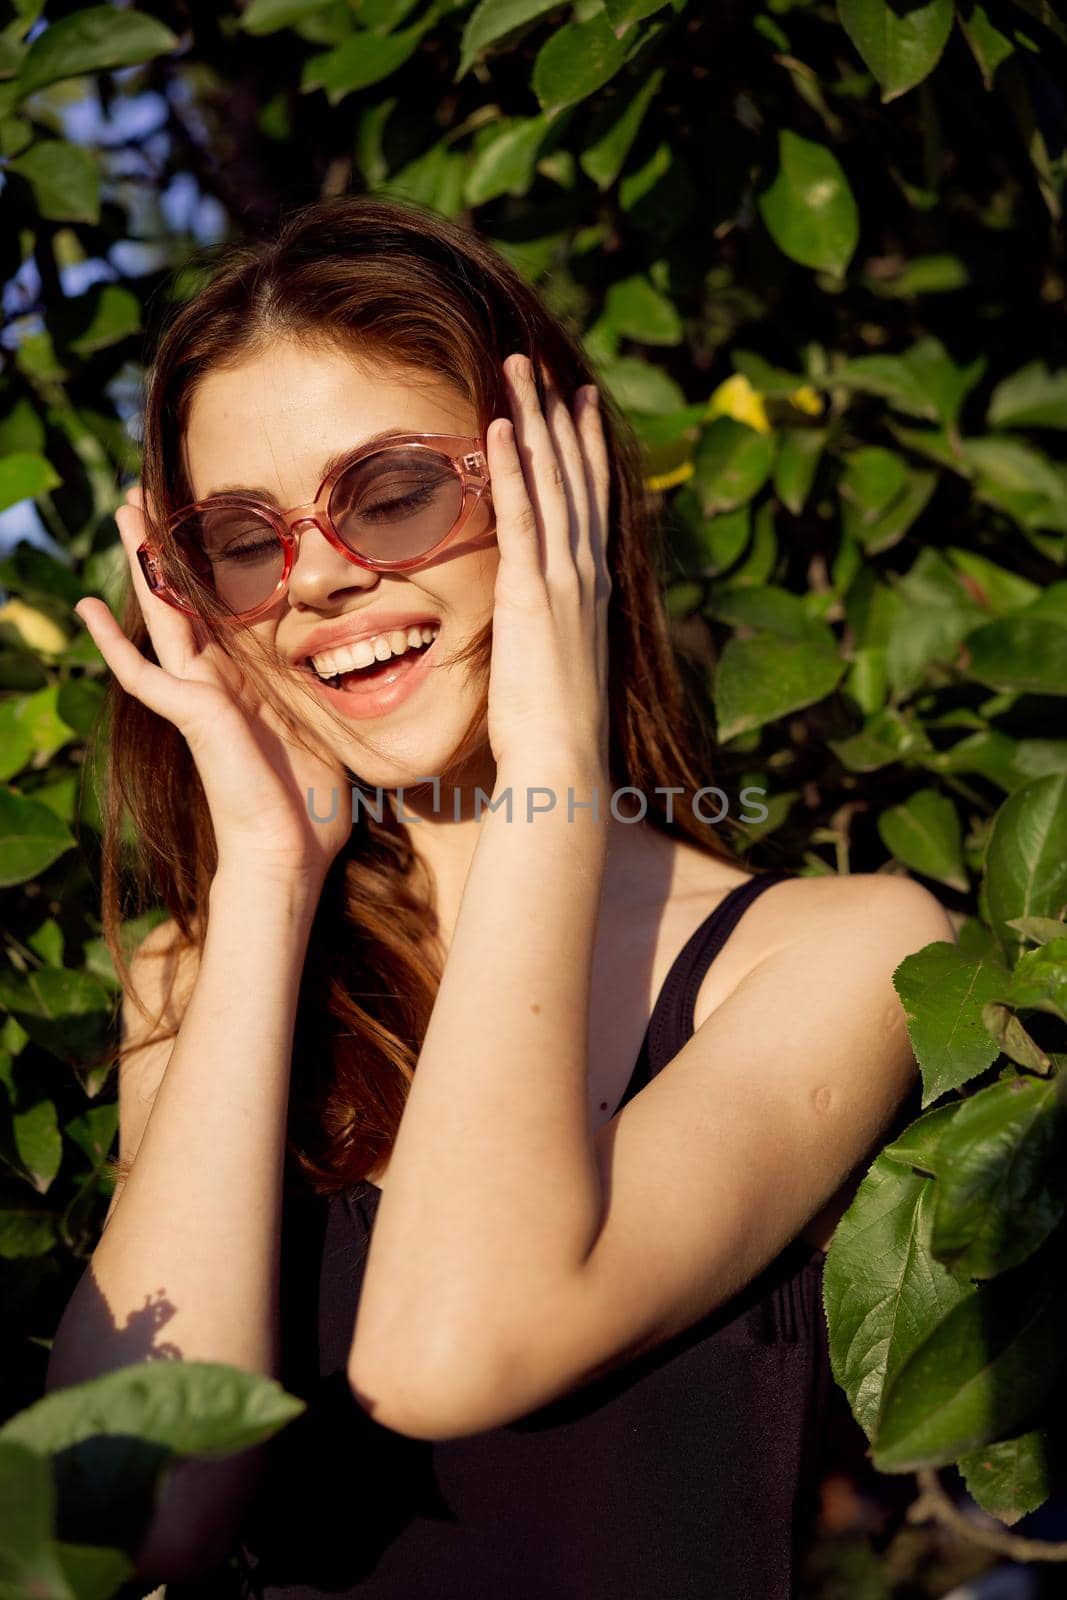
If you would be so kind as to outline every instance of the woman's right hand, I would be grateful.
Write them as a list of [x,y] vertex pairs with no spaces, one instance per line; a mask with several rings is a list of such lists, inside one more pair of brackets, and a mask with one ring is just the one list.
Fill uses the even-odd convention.
[[[159,665],[149,662],[123,631],[105,602],[89,596],[74,607],[122,688],[179,729],[188,744],[203,784],[215,831],[220,867],[234,865],[257,875],[265,874],[291,882],[321,881],[352,831],[349,781],[341,762],[326,752],[317,758],[295,740],[236,659],[210,640],[195,620],[165,603],[148,588],[135,553],[146,535],[140,487],[134,486],[115,516],[130,567],[133,584]],[[330,821],[316,822],[312,816],[330,816],[336,790],[336,809]],[[308,731],[308,744],[318,744]]]

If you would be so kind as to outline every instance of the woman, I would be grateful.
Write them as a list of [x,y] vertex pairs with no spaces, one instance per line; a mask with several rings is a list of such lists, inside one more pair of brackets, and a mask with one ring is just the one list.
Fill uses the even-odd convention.
[[[823,1251],[866,1163],[908,1108],[916,1071],[891,973],[906,954],[952,932],[935,897],[905,878],[756,875],[716,837],[669,640],[634,447],[581,351],[528,286],[478,237],[429,213],[370,198],[308,206],[271,241],[234,250],[164,332],[147,389],[143,483],[117,515],[134,585],[121,628],[99,599],[77,607],[114,674],[104,924],[127,990],[120,1090],[121,1173],[103,1234],[53,1345],[50,1387],[160,1353],[276,1374],[309,1408],[267,1447],[176,1471],[138,1557],[141,1576],[207,1594],[207,1574],[237,1550],[249,1595],[785,1600],[807,1520],[827,1363],[819,1289]],[[119,872],[127,808],[148,886],[171,914],[122,968]]]

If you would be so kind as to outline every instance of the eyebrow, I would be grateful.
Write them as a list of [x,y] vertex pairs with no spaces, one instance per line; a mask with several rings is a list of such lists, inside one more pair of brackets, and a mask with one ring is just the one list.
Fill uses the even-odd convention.
[[[394,428],[384,430],[367,437],[358,444],[354,444],[330,456],[321,466],[319,482],[323,482],[350,457],[367,446],[382,443],[401,436],[403,431]],[[208,500],[220,495],[228,494],[251,495],[278,507],[279,501],[274,492],[261,486],[252,486],[244,484],[226,484],[209,490],[200,500]]]

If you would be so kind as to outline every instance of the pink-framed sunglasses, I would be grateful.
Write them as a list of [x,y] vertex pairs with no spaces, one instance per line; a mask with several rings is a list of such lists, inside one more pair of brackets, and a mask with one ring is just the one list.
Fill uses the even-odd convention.
[[462,528],[490,486],[483,439],[432,433],[403,433],[372,441],[346,453],[330,467],[312,502],[283,510],[252,492],[223,492],[177,509],[166,521],[166,542],[157,545],[147,538],[135,552],[150,591],[170,606],[191,616],[220,612],[222,619],[245,623],[272,608],[285,591],[298,553],[299,529],[313,523],[336,550],[358,566],[373,570],[403,571],[423,563]]

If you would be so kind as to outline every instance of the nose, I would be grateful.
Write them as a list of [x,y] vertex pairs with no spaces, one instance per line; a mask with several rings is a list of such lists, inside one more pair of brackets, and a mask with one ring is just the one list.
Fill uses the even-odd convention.
[[296,541],[296,556],[290,574],[288,594],[290,604],[319,609],[329,606],[349,592],[373,588],[380,580],[379,573],[348,559],[329,541],[313,517],[307,517],[291,523],[291,529]]

